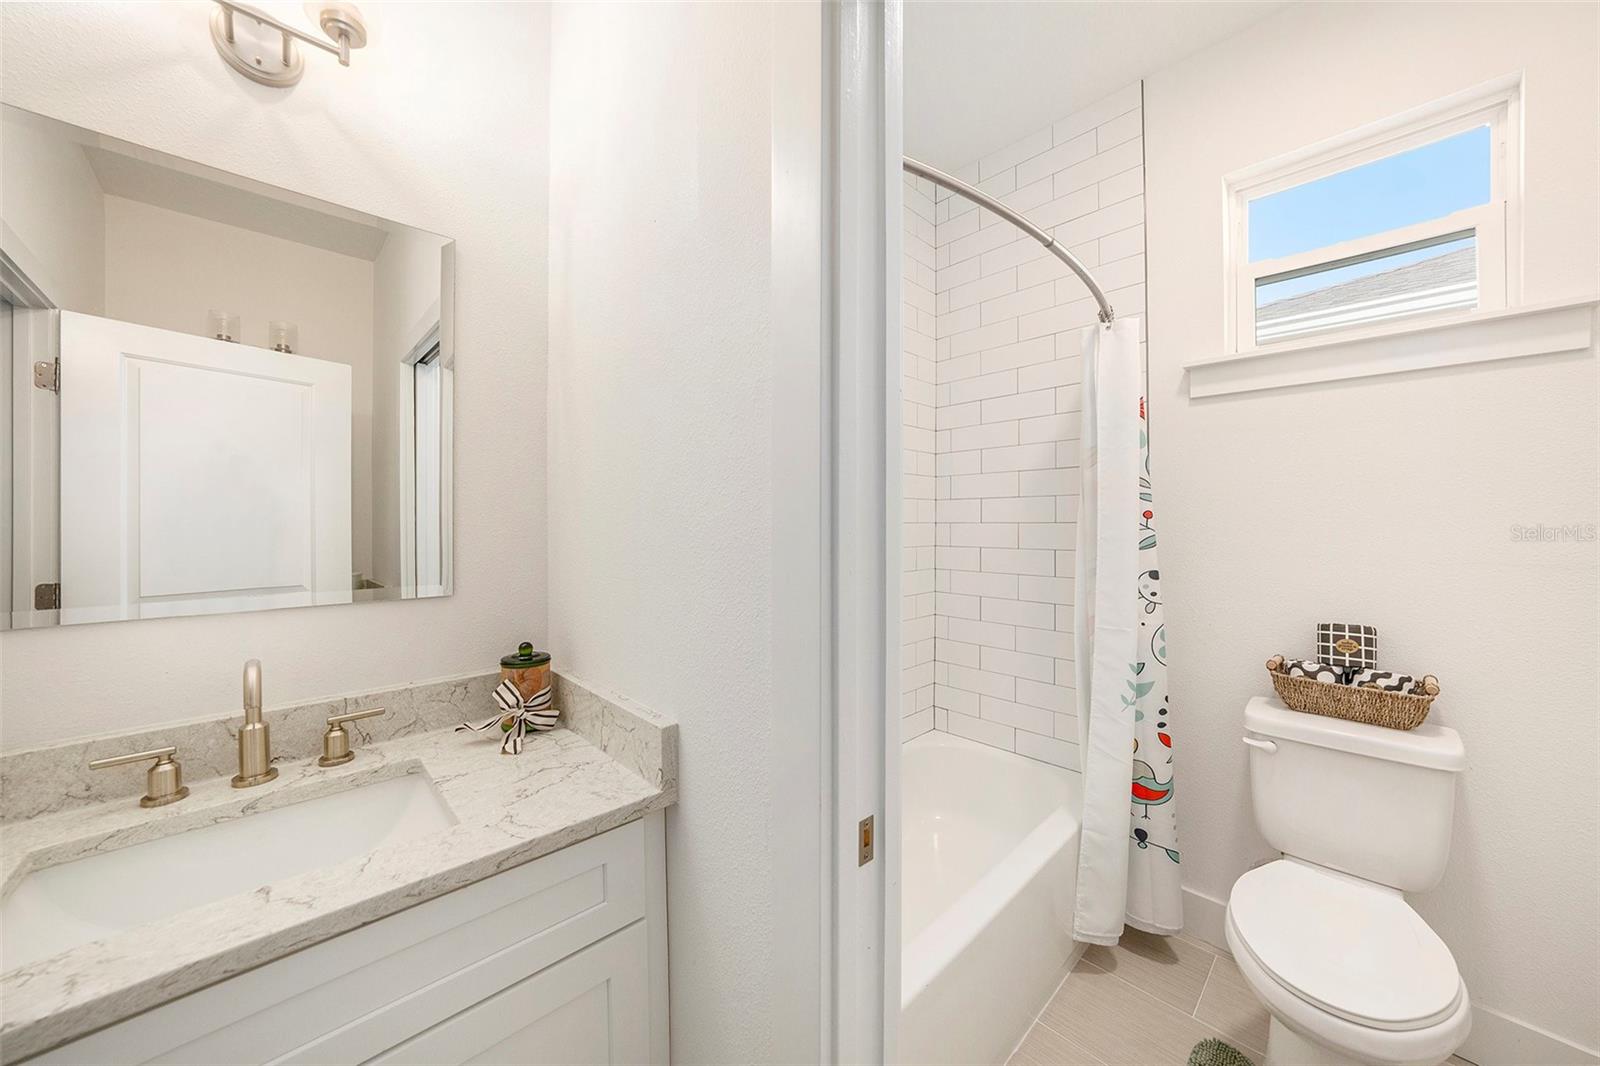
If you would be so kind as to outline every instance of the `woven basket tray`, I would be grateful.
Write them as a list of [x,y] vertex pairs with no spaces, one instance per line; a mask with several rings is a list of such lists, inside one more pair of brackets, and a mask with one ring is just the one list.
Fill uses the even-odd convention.
[[1278,696],[1293,710],[1344,719],[1401,730],[1412,730],[1423,723],[1440,688],[1436,677],[1427,674],[1422,680],[1422,692],[1415,694],[1386,691],[1375,688],[1342,685],[1289,675],[1282,655],[1269,659],[1266,665]]

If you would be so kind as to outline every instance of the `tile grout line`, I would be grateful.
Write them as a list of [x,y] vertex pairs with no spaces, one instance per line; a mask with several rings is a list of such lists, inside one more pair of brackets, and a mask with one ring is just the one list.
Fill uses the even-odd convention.
[[1201,1020],[1198,1015],[1198,1008],[1204,1000],[1206,992],[1210,983],[1214,978],[1217,964],[1217,956],[1213,954],[1205,979],[1202,983],[1199,996],[1196,1001],[1194,1009],[1191,1014],[1197,1021]]
[[[1197,1022],[1210,1028],[1218,1034],[1219,1039],[1225,1038],[1226,1034],[1217,1029],[1198,1015],[1198,1007],[1204,1000],[1206,992],[1212,980],[1223,980],[1216,975],[1217,965],[1222,956],[1214,952],[1212,964],[1207,976],[1206,982],[1202,985],[1201,996],[1196,1005],[1194,1018]],[[1239,1043],[1240,1050],[1246,1051],[1264,1061],[1265,1053],[1263,1049],[1252,1048]]]
[[[1123,977],[1115,970],[1101,970],[1121,984],[1158,1003],[1184,1016],[1195,1018],[1193,1010],[1186,1012],[1180,1007],[1169,1002],[1149,992]],[[1197,996],[1195,1009],[1198,1008],[1199,999]],[[1203,985],[1200,994],[1203,995]]]
[[[1136,993],[1141,997],[1149,1000],[1152,1006],[1169,1009],[1183,1016],[1180,1009],[1145,992],[1137,986],[1119,977],[1114,972],[1095,967],[1092,963],[1087,965],[1099,972],[1108,975]],[[1193,1015],[1188,1015],[1192,1020],[1218,1040],[1226,1042],[1226,1035],[1213,1026]],[[1071,1040],[1072,1038],[1055,1029],[1043,1016],[1041,1011],[1041,1015],[1035,1024],[1043,1026],[1064,1039]],[[1103,1062],[1100,1066],[1106,1066]]]
[[[1106,972],[1083,959],[1081,955],[1052,997],[1047,1003],[1047,1007],[1061,991],[1061,989],[1080,966],[1086,966],[1098,972]],[[1042,1009],[1034,1024],[1038,1026],[1042,1026],[1064,1040],[1070,1041],[1076,1044],[1076,1040],[1051,1026],[1045,1016]],[[1107,1066],[1105,1064],[1096,1059],[1097,1066]]]
[[[1033,1030],[1041,1026],[1065,1041],[1073,1039],[1050,1026],[1044,1017],[1045,1012],[1054,1001],[1079,965],[1093,965],[1084,962],[1080,953],[1078,958],[1068,970],[1039,1011],[1019,1042],[1008,1057],[1007,1062],[1016,1054]],[[1092,1066],[1108,1066],[1097,1058]]]
[[[1060,993],[1072,974],[1082,967],[1113,978],[1120,985],[1131,991],[1137,999],[1148,1000],[1151,1007],[1171,1009],[1182,1017],[1181,1009],[1145,991],[1116,972],[1096,965],[1080,956],[1079,960],[1058,985],[1046,1003],[1046,1008]],[[1218,1040],[1228,1041],[1228,1036],[1215,1026],[1199,1017],[1198,1009],[1212,980],[1222,980],[1217,974],[1217,963],[1224,956],[1207,945],[1196,944],[1212,957],[1194,1009],[1187,1014],[1191,1020]],[[1016,1049],[1012,1053],[1013,1057],[1034,1029],[1042,1027],[1064,1040],[1072,1041],[1071,1037],[1054,1028],[1044,1016],[1044,1009],[1040,1010]],[[1263,1050],[1236,1044],[1239,1048],[1260,1060],[1265,1054]],[[1097,1066],[1106,1066],[1101,1060],[1096,1059]]]
[[1007,1057],[1007,1063],[1013,1057],[1035,1028],[1041,1024],[1043,1013],[1055,999],[1071,975],[1073,967],[1068,967],[1061,980],[1046,999],[1018,1042]]
[[1211,957],[1211,961],[1208,965],[1207,975],[1197,996],[1194,1007],[1188,1012],[1183,1012],[1180,1008],[1154,995],[1123,977],[1114,970],[1105,969],[1089,962],[1085,963],[1117,980],[1124,985],[1180,1013],[1186,1013],[1196,1020],[1200,1020],[1196,1014],[1199,1005],[1204,996],[1204,992],[1214,970],[1218,956],[1208,949],[1204,949]]
[[[1141,997],[1149,1000],[1154,1004],[1170,1009],[1182,1015],[1181,1009],[1153,995],[1122,977],[1113,970],[1107,970],[1080,959],[1080,963],[1109,976]],[[1206,950],[1211,954],[1212,960],[1193,1011],[1189,1012],[1188,1016],[1217,1039],[1226,1043],[1228,1039],[1226,1034],[1197,1015],[1198,1006],[1204,997],[1205,986],[1209,983],[1215,970],[1218,954]],[[1061,1036],[1066,1037],[1051,1026],[1042,1016],[1035,1022],[1042,1025]],[[1264,1056],[1264,1052],[1254,1049],[1245,1049],[1254,1051],[1258,1056]]]

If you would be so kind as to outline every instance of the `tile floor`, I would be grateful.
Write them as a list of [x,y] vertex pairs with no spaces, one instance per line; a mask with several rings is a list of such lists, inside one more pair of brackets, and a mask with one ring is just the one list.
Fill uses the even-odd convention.
[[[1115,947],[1090,946],[1042,1012],[1010,1059],[1010,1066],[1184,1066],[1194,1045],[1206,1037],[1218,1037],[1238,1048],[1258,1064],[1263,1064],[1269,1017],[1246,984],[1229,954],[1187,937],[1163,938],[1129,930]],[[1446,1066],[1471,1066],[1454,1056]]]

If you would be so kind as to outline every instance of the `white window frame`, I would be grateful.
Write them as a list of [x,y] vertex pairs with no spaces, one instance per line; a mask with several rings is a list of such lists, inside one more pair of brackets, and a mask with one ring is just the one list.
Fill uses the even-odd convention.
[[[1225,243],[1225,343],[1227,352],[1244,356],[1302,342],[1322,344],[1382,336],[1415,326],[1419,319],[1467,319],[1521,304],[1522,101],[1520,74],[1503,78],[1231,174],[1225,180],[1227,232]],[[1489,203],[1439,218],[1291,255],[1253,263],[1249,261],[1248,204],[1253,200],[1437,141],[1487,123],[1491,136],[1491,186]],[[1477,253],[1478,302],[1475,309],[1413,314],[1345,329],[1332,329],[1256,344],[1256,286],[1259,279],[1342,261],[1358,262],[1395,249],[1471,230]]]

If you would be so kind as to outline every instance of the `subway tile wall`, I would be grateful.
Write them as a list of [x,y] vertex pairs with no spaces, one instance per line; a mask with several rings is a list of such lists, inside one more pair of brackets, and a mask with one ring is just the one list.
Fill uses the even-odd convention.
[[[1081,329],[1095,323],[1096,306],[1084,285],[1041,246],[993,214],[939,189],[933,189],[932,331],[912,332],[924,324],[920,292],[906,286],[907,669],[917,670],[926,618],[920,590],[929,575],[933,583],[932,727],[1072,769],[1079,768],[1073,658],[1073,584],[1082,410]],[[1141,85],[1135,84],[969,166],[956,174],[1028,215],[1089,266],[1120,316],[1143,315],[1145,300],[1143,171]],[[932,337],[932,573],[923,570],[926,503],[920,447],[927,365],[920,354]],[[906,272],[922,278],[922,217],[908,192]],[[919,687],[905,706],[907,737],[929,727]]]
[[935,594],[935,405],[935,226],[934,185],[905,174],[903,197],[902,339],[903,343],[902,422],[903,441],[902,620],[902,735],[905,740],[934,728]]

